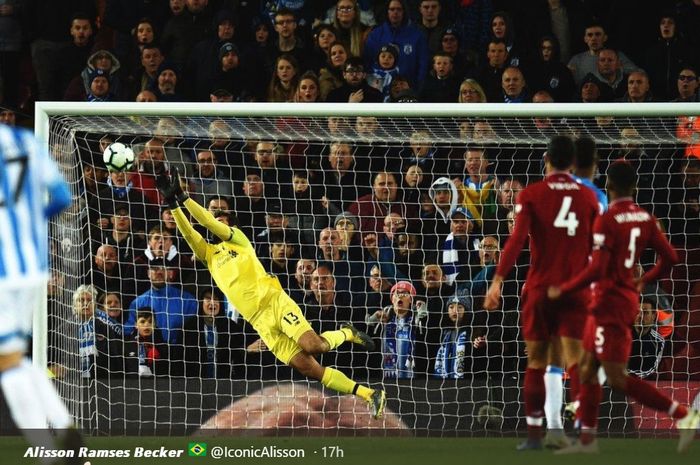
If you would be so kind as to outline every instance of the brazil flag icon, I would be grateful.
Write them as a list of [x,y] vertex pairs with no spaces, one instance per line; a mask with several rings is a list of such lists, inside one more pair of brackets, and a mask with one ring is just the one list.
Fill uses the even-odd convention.
[[207,443],[200,443],[192,442],[194,443],[189,443],[188,448],[188,455],[194,457],[205,457],[207,454]]

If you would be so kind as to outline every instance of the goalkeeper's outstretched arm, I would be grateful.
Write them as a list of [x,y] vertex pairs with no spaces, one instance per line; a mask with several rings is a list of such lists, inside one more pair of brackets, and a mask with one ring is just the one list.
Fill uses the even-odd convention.
[[223,241],[232,242],[238,245],[252,247],[248,239],[243,232],[237,228],[229,226],[216,220],[216,218],[207,210],[189,197],[183,203],[187,209],[198,222]]
[[206,258],[207,243],[200,233],[195,230],[179,206],[171,210],[177,227],[194,253],[196,258],[204,262]]

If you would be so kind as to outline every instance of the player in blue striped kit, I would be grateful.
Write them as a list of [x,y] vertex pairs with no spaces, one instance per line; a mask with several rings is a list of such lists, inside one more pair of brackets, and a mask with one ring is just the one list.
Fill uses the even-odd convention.
[[0,385],[16,427],[27,432],[27,438],[33,445],[52,447],[53,441],[46,428],[50,426],[56,430],[68,430],[73,446],[80,438],[72,428],[72,419],[46,375],[25,358],[28,337],[31,331],[32,313],[41,308],[48,277],[48,228],[47,219],[59,213],[71,204],[69,188],[45,148],[26,130],[0,125]]

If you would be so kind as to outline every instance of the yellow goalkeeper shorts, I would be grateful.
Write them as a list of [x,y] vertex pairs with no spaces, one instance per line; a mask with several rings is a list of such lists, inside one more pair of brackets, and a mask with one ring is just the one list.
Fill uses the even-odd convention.
[[314,331],[298,306],[283,290],[270,298],[251,324],[269,349],[283,363],[288,364],[294,356],[302,351],[298,341],[302,334],[308,331]]

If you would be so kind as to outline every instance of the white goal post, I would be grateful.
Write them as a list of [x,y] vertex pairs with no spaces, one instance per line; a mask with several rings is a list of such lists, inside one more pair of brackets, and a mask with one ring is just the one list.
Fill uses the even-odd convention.
[[[663,155],[663,164],[648,163],[640,174],[660,185],[639,185],[648,193],[660,186],[668,190],[679,189],[675,170],[686,161],[682,153],[687,144],[700,144],[700,128],[694,138],[680,138],[676,131],[677,117],[700,117],[700,103],[578,104],[442,104],[230,103],[36,102],[35,134],[53,151],[72,188],[73,196],[83,196],[82,165],[78,152],[88,146],[98,146],[101,133],[139,144],[153,135],[159,118],[174,118],[186,150],[192,150],[208,138],[207,129],[214,120],[224,120],[228,126],[228,138],[242,145],[251,140],[273,140],[283,146],[308,142],[301,156],[325,157],[331,143],[339,141],[365,149],[367,181],[381,163],[371,162],[372,153],[404,160],[416,133],[421,132],[422,142],[445,149],[445,166],[458,166],[466,171],[463,153],[471,146],[489,153],[490,172],[503,180],[522,179],[524,184],[541,174],[541,157],[548,138],[557,133],[591,136],[611,158],[633,146]],[[400,414],[407,426],[459,434],[465,431],[517,429],[524,425],[518,389],[518,360],[500,378],[489,371],[484,382],[469,384],[469,395],[461,393],[462,385],[437,379],[433,372],[417,373],[415,379],[403,380],[392,379],[374,380],[389,386],[389,407]],[[155,386],[141,399],[109,393],[111,384],[85,380],[74,373],[60,379],[60,391],[83,426],[94,431],[129,431],[142,408],[154,428],[139,427],[138,431],[190,432],[211,416],[201,412],[201,420],[193,420],[189,412],[162,416],[161,404],[176,401],[158,399],[160,389],[187,394],[193,389],[204,397],[205,387],[193,388],[187,379],[181,384],[165,376],[165,388]],[[56,284],[65,286],[60,293],[50,289],[46,306],[34,315],[33,362],[42,369],[52,364],[49,353],[58,347],[49,337],[49,300],[62,307],[58,322],[69,319],[72,293],[84,280],[79,271],[86,261],[77,242],[93,240],[82,233],[84,216],[78,211],[70,211],[52,225],[51,233],[60,232],[53,254],[63,259],[57,274],[71,278]],[[682,284],[666,283],[665,290],[680,317],[677,321],[682,339],[669,336],[658,357],[673,358],[674,344],[700,344],[689,336],[700,333],[688,317],[694,310],[693,274],[697,264],[685,262],[679,266],[685,270],[672,276]],[[700,387],[700,373],[688,368],[684,372],[671,362],[659,381],[667,390],[691,397]],[[606,393],[608,423],[620,429],[650,427],[620,398]],[[325,126],[327,118],[375,117],[378,130],[369,135],[351,130],[337,134]],[[510,331],[504,343],[512,344],[521,363],[517,325],[501,322]],[[679,352],[687,366],[699,366],[700,350]],[[77,340],[72,340],[57,348],[62,354],[77,355]],[[412,231],[422,236],[423,212],[417,196],[416,228]],[[104,404],[126,404],[118,419]],[[662,210],[669,216],[675,196],[667,195]],[[369,272],[364,262],[359,275],[348,277],[365,282]],[[700,256],[700,249],[690,245],[683,257]],[[476,135],[475,123],[483,121],[489,130]],[[441,244],[432,252],[443,269]],[[276,197],[294,206],[294,198]],[[117,386],[129,384],[124,373]],[[307,127],[291,120],[317,123]],[[460,123],[468,122],[469,129],[460,131]],[[471,250],[478,257],[478,239]],[[264,385],[262,376],[250,385]],[[474,418],[465,426],[459,418]],[[652,427],[663,427],[661,417]],[[463,402],[475,404],[466,408],[459,405]],[[517,291],[509,295],[517,303]],[[400,160],[401,174],[407,164]],[[445,176],[437,171],[426,175]],[[374,333],[379,341],[383,330]],[[387,152],[370,151],[378,147]],[[656,363],[653,377],[660,369]]]

